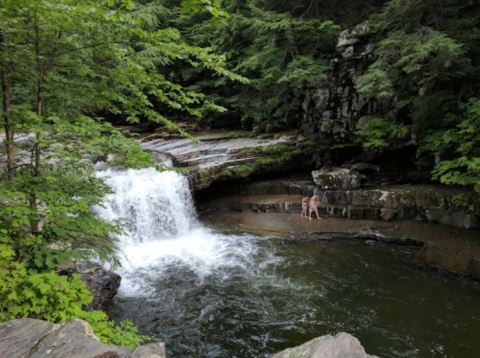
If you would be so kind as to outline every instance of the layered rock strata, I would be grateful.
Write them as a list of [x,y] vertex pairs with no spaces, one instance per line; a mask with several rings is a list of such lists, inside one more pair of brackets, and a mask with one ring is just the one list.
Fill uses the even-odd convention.
[[[147,140],[141,143],[144,149],[157,155],[161,163],[165,157],[170,158],[168,162],[178,167],[184,168],[187,172],[194,190],[200,190],[208,188],[211,184],[223,181],[241,179],[252,175],[259,159],[261,150],[275,145],[295,143],[296,136],[282,135],[268,138],[250,137],[224,137],[220,133],[196,136],[196,142],[188,139],[161,139]],[[271,169],[285,169],[280,166],[287,164],[280,161],[262,167],[262,172],[267,172]]]

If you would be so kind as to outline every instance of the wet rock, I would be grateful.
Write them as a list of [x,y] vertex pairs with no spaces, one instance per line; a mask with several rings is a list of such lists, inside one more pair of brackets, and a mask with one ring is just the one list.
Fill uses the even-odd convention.
[[377,356],[370,355],[365,352],[365,350],[357,338],[347,333],[342,332],[335,335],[327,335],[316,338],[297,347],[287,349],[272,356],[272,358],[354,358],[374,358]]
[[94,295],[91,304],[86,308],[88,309],[97,310],[95,309],[103,310],[105,309],[117,293],[121,282],[121,277],[117,274],[104,268],[96,263],[88,262],[77,264],[75,271],[79,274],[86,284],[88,289]]
[[349,190],[356,189],[360,188],[361,184],[361,178],[358,172],[353,171],[348,169],[340,168],[331,170],[327,169],[323,169],[317,170],[312,172],[312,176],[315,183],[317,185],[322,189],[331,189],[338,190],[336,189]]
[[139,347],[133,352],[125,348],[101,343],[94,334],[89,324],[81,320],[76,320],[60,324],[53,324],[45,321],[33,319],[17,319],[0,324],[0,357],[19,358],[29,357],[34,358],[50,357],[55,358],[102,358],[166,358],[164,343],[155,343]]
[[391,209],[383,208],[380,211],[380,215],[383,220],[385,221],[389,221],[393,219],[394,219],[395,215],[395,210]]
[[478,228],[480,225],[478,217],[470,213],[461,210],[457,210],[445,208],[430,208],[425,211],[424,216],[426,217],[427,221],[449,225],[470,229],[473,228]]

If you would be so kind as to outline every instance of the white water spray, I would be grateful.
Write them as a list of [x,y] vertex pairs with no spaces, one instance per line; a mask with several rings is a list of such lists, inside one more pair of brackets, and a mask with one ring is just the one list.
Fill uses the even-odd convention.
[[186,267],[199,279],[223,267],[238,267],[244,270],[251,266],[256,247],[254,240],[247,236],[222,235],[204,227],[197,221],[187,178],[173,171],[159,172],[152,168],[147,169],[114,171],[110,170],[102,171],[98,175],[104,178],[114,192],[107,196],[104,207],[96,208],[98,215],[108,221],[119,220],[124,223],[124,234],[120,237],[122,267],[119,273],[123,277],[120,293],[127,296],[152,293],[153,288],[150,284],[155,278],[176,267]]

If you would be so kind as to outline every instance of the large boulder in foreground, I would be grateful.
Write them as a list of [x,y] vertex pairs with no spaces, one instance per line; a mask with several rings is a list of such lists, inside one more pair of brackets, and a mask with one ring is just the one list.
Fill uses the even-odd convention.
[[342,332],[335,335],[327,335],[316,338],[296,347],[287,349],[272,356],[272,358],[379,358],[375,356],[367,354],[364,349],[359,340],[350,334]]
[[352,190],[360,188],[361,184],[361,177],[359,173],[355,171],[349,169],[339,168],[333,169],[323,169],[317,170],[312,172],[312,176],[315,183],[317,185],[322,189],[337,190]]
[[54,324],[45,321],[33,319],[17,319],[0,324],[0,357],[17,358],[40,358],[44,357],[61,358],[166,358],[165,345],[161,342],[147,344],[139,347],[133,352],[125,348],[101,343],[94,334],[89,324],[81,320],[75,320],[60,324]]

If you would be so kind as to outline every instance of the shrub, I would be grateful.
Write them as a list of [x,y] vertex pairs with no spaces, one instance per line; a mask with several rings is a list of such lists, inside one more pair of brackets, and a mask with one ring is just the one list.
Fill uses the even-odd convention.
[[109,319],[105,313],[100,311],[83,311],[82,307],[89,304],[92,300],[92,296],[79,276],[74,274],[69,277],[59,275],[53,272],[38,273],[27,270],[24,264],[14,260],[15,252],[9,245],[0,242],[0,321],[22,318],[32,318],[41,319],[56,323],[79,318],[89,322],[98,338],[103,342],[133,348],[145,341],[148,337],[139,335],[136,327],[129,321],[125,321],[118,324]]

